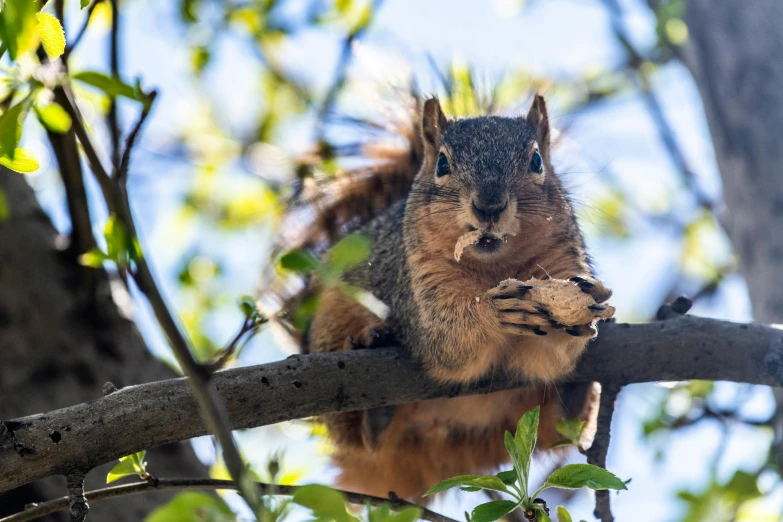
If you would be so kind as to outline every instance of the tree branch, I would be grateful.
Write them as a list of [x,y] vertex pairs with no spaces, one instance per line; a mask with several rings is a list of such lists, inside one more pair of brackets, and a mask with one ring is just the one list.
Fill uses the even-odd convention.
[[[89,468],[144,449],[210,433],[199,415],[199,407],[187,379],[181,378],[125,388],[95,400],[59,410],[0,422],[0,493],[42,477],[68,472],[75,467]],[[423,377],[419,368],[392,348],[323,354],[297,355],[271,364],[221,371],[212,375],[213,390],[221,396],[234,429],[243,429],[338,411],[352,411],[427,399],[501,391],[526,383],[498,373],[471,386],[439,384]],[[599,337],[588,349],[571,380],[575,382],[599,382],[621,386],[629,383],[699,379],[732,381],[768,385],[778,384],[768,371],[778,371],[783,342],[782,330],[755,324],[742,324],[685,316],[664,321],[634,325],[614,323],[601,324]]]
[[[596,433],[594,441],[587,453],[588,462],[602,468],[606,468],[606,459],[610,443],[611,427],[615,404],[621,387],[615,384],[607,384],[602,386]],[[603,522],[614,522],[610,501],[610,490],[596,490],[595,495],[596,506],[594,512],[594,516]]]
[[[149,481],[137,482],[118,486],[114,486],[91,491],[85,494],[89,501],[95,503],[118,497],[158,491],[194,489],[236,489],[236,485],[232,481],[215,479],[156,479]],[[422,509],[420,519],[432,522],[457,522],[452,519],[418,505],[399,499],[388,499],[351,492],[343,492],[348,502],[362,505],[367,502],[375,506],[383,504],[387,504],[396,509],[415,507]],[[41,503],[22,512],[6,518],[0,519],[0,522],[27,522],[69,508],[69,500],[67,496]],[[262,495],[280,495],[289,496],[295,493],[297,486],[288,486],[260,483],[256,483],[260,490]]]

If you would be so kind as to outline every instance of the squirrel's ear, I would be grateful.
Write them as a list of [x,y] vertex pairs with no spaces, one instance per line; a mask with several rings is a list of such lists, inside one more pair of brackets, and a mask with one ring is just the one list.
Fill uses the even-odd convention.
[[441,143],[443,133],[448,123],[437,98],[430,98],[425,101],[422,111],[421,124],[421,132],[425,147],[425,151],[429,149],[437,151]]
[[540,151],[547,163],[549,163],[550,139],[550,129],[547,108],[545,100],[543,96],[536,94],[531,107],[526,118],[529,123],[535,128]]

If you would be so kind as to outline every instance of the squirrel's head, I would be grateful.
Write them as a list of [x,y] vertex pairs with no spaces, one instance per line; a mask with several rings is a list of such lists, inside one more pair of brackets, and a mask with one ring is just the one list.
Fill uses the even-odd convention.
[[[563,193],[553,171],[550,156],[550,131],[545,99],[537,94],[526,117],[510,117],[489,116],[452,120],[446,118],[437,99],[428,99],[424,104],[421,117],[421,132],[424,149],[423,166],[412,192],[413,197],[427,195],[429,220],[444,221],[432,227],[443,232],[444,228],[457,238],[466,233],[477,230],[483,232],[479,241],[464,252],[469,257],[501,261],[502,256],[511,255],[528,239],[553,226],[553,218],[562,216]],[[455,238],[442,237],[447,242]]]

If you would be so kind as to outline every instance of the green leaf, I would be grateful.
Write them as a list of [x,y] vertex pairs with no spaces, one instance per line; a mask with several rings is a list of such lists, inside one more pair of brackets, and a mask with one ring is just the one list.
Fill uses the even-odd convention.
[[43,4],[38,0],[6,0],[2,5],[0,13],[0,40],[6,45],[12,60],[16,60],[21,55],[32,49],[36,43],[37,13]]
[[423,496],[426,496],[453,488],[459,486],[463,486],[507,492],[508,491],[502,480],[495,476],[486,476],[464,475],[450,478],[436,485],[426,492]]
[[572,522],[572,519],[569,513],[566,508],[562,506],[558,506],[557,508],[557,512],[558,522]]
[[492,522],[501,518],[514,510],[518,505],[516,502],[505,500],[495,501],[482,504],[476,507],[471,514],[471,522]]
[[369,257],[371,246],[368,238],[359,234],[351,234],[340,240],[330,251],[328,257],[328,262],[329,266],[341,272],[353,267],[363,262]]
[[111,96],[121,96],[144,103],[148,100],[138,84],[134,87],[117,78],[113,78],[102,73],[91,71],[84,71],[72,75],[72,78],[99,89]]
[[38,27],[38,34],[45,51],[50,58],[58,58],[64,53],[66,42],[63,28],[58,19],[54,16],[48,13],[37,13]]
[[114,214],[109,216],[104,229],[104,234],[107,244],[107,254],[109,258],[121,264],[126,264],[129,254],[128,250],[129,242],[128,235],[124,225]]
[[519,421],[514,439],[519,461],[519,469],[517,470],[520,477],[520,484],[523,490],[527,495],[529,472],[533,451],[536,445],[540,411],[538,406],[533,410],[525,413]]
[[582,420],[574,418],[561,418],[556,425],[556,430],[567,439],[575,443],[576,444],[580,439],[586,423]]
[[111,259],[103,252],[96,248],[94,248],[89,251],[83,254],[79,258],[79,263],[85,266],[96,268],[102,268],[103,262]]
[[512,469],[507,471],[499,472],[496,476],[502,480],[504,484],[508,485],[512,485],[516,482],[518,477],[516,471]]
[[239,298],[238,302],[240,309],[245,317],[249,319],[253,318],[258,312],[255,301],[252,297],[248,296],[243,296]]
[[586,487],[596,490],[610,489],[619,490],[627,490],[626,484],[612,473],[600,467],[588,464],[570,464],[554,471],[548,478],[544,487],[555,487],[567,489],[575,489]]
[[119,463],[111,470],[109,472],[107,476],[107,483],[110,483],[121,478],[128,476],[137,475],[142,478],[147,478],[146,464],[143,460],[146,454],[146,450],[137,453],[126,456],[119,459]]
[[0,157],[0,164],[14,171],[21,173],[32,173],[39,169],[39,163],[30,151],[22,148],[16,148],[12,158],[6,155]]
[[22,126],[31,102],[32,97],[32,93],[23,100],[0,115],[0,156],[9,156],[13,157],[21,136]]
[[62,106],[56,103],[52,103],[42,107],[35,106],[36,113],[42,125],[52,132],[63,133],[67,132],[71,128],[72,121],[69,115]]
[[313,256],[306,252],[298,250],[294,250],[283,255],[279,261],[280,267],[286,270],[298,273],[307,273],[313,270],[317,265],[317,261]]
[[154,510],[146,517],[145,522],[191,522],[195,521],[222,522],[232,522],[236,520],[236,516],[226,503],[218,497],[200,492],[185,492],[176,496],[170,501]]
[[[513,466],[518,478],[521,480],[522,476],[521,472],[522,466],[518,451],[513,436],[510,432],[506,431],[504,435],[504,443],[512,461]],[[525,483],[521,483],[523,496],[527,496],[528,494],[526,481]]]
[[312,510],[314,516],[319,519],[333,520],[339,522],[346,522],[355,520],[356,519],[347,513],[345,505],[345,498],[342,493],[326,486],[314,484],[303,486],[297,489],[292,499],[293,503],[295,503]]
[[422,510],[419,508],[412,506],[407,507],[395,512],[391,508],[388,504],[381,504],[381,505],[369,510],[368,517],[368,522],[415,522],[421,516]]
[[536,514],[536,520],[539,522],[552,522],[551,519],[542,505],[538,504],[533,505],[533,510]]
[[0,223],[8,221],[10,217],[10,206],[6,195],[1,186],[0,189]]
[[91,2],[91,0],[80,0],[80,9],[83,9],[89,6]]

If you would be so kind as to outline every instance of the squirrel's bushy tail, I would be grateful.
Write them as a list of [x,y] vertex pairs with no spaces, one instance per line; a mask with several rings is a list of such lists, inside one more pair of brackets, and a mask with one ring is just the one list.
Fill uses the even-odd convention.
[[[364,137],[372,135],[374,139],[335,148],[337,163],[361,164],[353,168],[340,168],[333,174],[319,173],[303,179],[299,190],[289,203],[282,220],[273,258],[292,250],[302,250],[320,254],[342,237],[372,220],[395,203],[407,197],[423,159],[423,145],[419,130],[421,97],[408,91],[404,100],[396,100],[394,108],[381,114],[382,122],[344,118],[361,132]],[[286,311],[304,298],[304,281],[295,276],[280,274],[276,267],[272,262],[263,279],[264,291],[259,303],[263,312],[277,317],[277,324],[281,326],[298,342],[300,333],[286,318]]]

